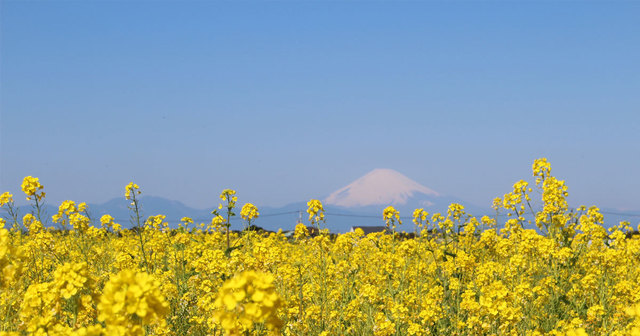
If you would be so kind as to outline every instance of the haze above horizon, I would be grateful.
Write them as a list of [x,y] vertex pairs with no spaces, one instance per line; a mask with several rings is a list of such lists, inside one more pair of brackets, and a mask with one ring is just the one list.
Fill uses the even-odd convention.
[[68,199],[97,203],[122,195],[129,180],[140,185],[144,193],[178,200],[192,207],[205,208],[217,203],[221,189],[236,188],[241,201],[275,206],[307,199],[324,197],[376,168],[390,168],[431,189],[489,207],[491,200],[512,190],[513,183],[521,179],[532,181],[531,166],[535,158],[548,157],[555,176],[568,182],[571,203],[621,209],[640,210],[640,66],[640,2],[459,3],[266,2],[32,2],[2,1],[0,9],[0,192],[10,191],[21,201],[20,183],[25,175],[38,176],[45,187],[50,205]]

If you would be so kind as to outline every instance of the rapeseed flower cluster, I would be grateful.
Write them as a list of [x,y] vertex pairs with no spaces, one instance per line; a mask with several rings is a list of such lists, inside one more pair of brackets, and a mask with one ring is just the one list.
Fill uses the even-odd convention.
[[117,223],[115,223],[115,219],[110,215],[106,214],[100,217],[100,224],[103,229],[108,230],[120,231],[121,227],[121,225]]
[[33,196],[38,201],[42,200],[45,196],[45,192],[40,190],[44,189],[43,188],[39,181],[39,179],[31,176],[26,176],[23,180],[21,187],[23,191],[27,196],[26,199],[31,200]]
[[240,335],[252,329],[255,323],[262,323],[272,333],[278,332],[282,326],[282,322],[277,315],[277,310],[282,306],[282,302],[273,285],[273,275],[252,271],[245,271],[226,281],[219,290],[218,296],[213,306],[216,310],[212,317],[213,321],[219,323],[228,335]]
[[385,222],[387,228],[392,230],[395,231],[397,225],[401,225],[402,223],[400,216],[399,211],[397,210],[392,206],[387,206],[383,211],[383,219]]
[[[551,175],[551,166],[545,158],[533,162],[533,181],[518,180],[506,194],[492,202],[497,216],[474,217],[460,204],[451,204],[446,212],[429,214],[424,208],[413,211],[414,235],[375,233],[365,235],[361,229],[338,235],[309,231],[325,221],[324,208],[319,199],[308,202],[308,223],[297,224],[292,238],[281,232],[230,231],[228,226],[239,198],[232,189],[222,191],[221,213],[213,213],[211,225],[197,224],[186,216],[180,228],[172,229],[163,214],[141,219],[140,188],[132,182],[125,187],[125,198],[131,201],[132,223],[119,225],[111,215],[93,218],[86,204],[65,200],[51,217],[41,216],[40,207],[46,198],[36,177],[25,178],[22,189],[33,204],[31,213],[19,213],[9,192],[0,194],[0,205],[6,214],[0,229],[0,335],[293,335],[640,335],[640,237],[627,222],[605,229],[603,213],[595,206],[570,209],[566,199],[569,191],[565,182]],[[385,208],[380,219],[396,232],[401,219],[397,209]],[[258,218],[258,209],[248,202],[239,213],[249,224]]]
[[54,281],[54,287],[59,291],[61,296],[65,299],[68,299],[77,294],[81,290],[87,287],[91,287],[89,275],[86,263],[82,262],[80,263],[66,263],[56,269],[53,274]]
[[141,192],[138,185],[132,182],[130,182],[125,188],[125,198],[128,200],[132,200],[137,195],[141,194]]
[[12,194],[8,192],[3,192],[5,193],[0,194],[0,207],[2,207],[8,204],[13,203],[13,196]]
[[144,326],[161,324],[170,307],[161,290],[161,284],[153,275],[129,269],[125,269],[114,275],[104,285],[100,301],[97,305],[98,312],[98,320],[105,323],[109,334],[128,335],[144,335]]
[[312,199],[307,203],[308,209],[307,207],[307,212],[309,216],[310,223],[314,226],[319,227],[320,223],[324,223],[325,219],[324,210],[322,203],[318,200]]
[[241,212],[241,218],[247,221],[248,225],[251,225],[251,222],[256,219],[259,215],[258,208],[254,205],[250,203],[247,203],[242,207]]
[[416,227],[416,232],[418,228],[422,229],[425,225],[429,225],[427,220],[429,213],[422,208],[419,208],[414,210],[413,215],[413,223],[414,223]]

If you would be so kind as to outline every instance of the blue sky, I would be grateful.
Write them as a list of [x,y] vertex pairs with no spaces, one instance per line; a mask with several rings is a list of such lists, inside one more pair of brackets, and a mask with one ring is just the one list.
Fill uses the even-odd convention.
[[573,204],[640,210],[640,2],[237,2],[71,1],[49,2],[1,1],[0,106],[0,190],[18,193],[22,176],[39,176],[52,204],[67,199],[99,203],[121,195],[130,179],[140,184],[145,194],[174,198],[194,207],[214,206],[222,188],[237,188],[241,201],[274,206],[326,195],[375,168],[392,168],[437,191],[483,205],[509,191],[516,180],[530,178],[533,159],[547,156],[557,176],[567,180]]

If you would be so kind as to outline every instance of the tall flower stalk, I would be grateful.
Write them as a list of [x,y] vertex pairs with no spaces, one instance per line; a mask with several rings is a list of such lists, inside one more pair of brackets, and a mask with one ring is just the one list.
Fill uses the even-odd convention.
[[236,205],[237,200],[236,191],[231,189],[224,189],[220,195],[219,198],[226,204],[220,203],[217,210],[211,211],[216,217],[221,216],[218,210],[226,209],[226,221],[222,225],[226,230],[226,239],[227,251],[229,251],[231,247],[230,240],[230,223],[231,217],[235,216],[234,209]]
[[140,249],[145,269],[149,272],[149,265],[146,254],[145,247],[145,241],[143,236],[144,230],[143,224],[141,220],[142,217],[141,212],[140,202],[138,197],[141,193],[137,184],[130,182],[125,189],[125,198],[131,201],[128,207],[132,212],[131,218],[131,222],[135,229],[138,237]]
[[28,176],[23,179],[21,187],[23,191],[26,195],[26,199],[34,201],[34,214],[38,220],[38,221],[42,222],[42,212],[43,200],[46,194],[43,190],[43,186],[39,183],[39,178]]

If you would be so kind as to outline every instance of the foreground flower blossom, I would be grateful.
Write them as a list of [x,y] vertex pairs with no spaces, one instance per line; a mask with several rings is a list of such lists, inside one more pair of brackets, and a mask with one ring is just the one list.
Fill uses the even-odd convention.
[[263,323],[270,332],[278,332],[282,326],[282,322],[277,315],[277,310],[282,306],[282,302],[273,285],[273,276],[266,273],[251,271],[246,271],[235,276],[223,284],[214,303],[214,307],[217,309],[213,316],[214,321],[220,324],[228,335],[240,335],[246,331],[250,331],[255,323]]
[[161,291],[161,283],[151,275],[144,272],[137,272],[133,270],[126,269],[111,277],[105,285],[97,308],[99,312],[98,319],[107,325],[107,331],[127,335],[140,335],[144,333],[142,326],[160,322],[169,311],[169,305]]

